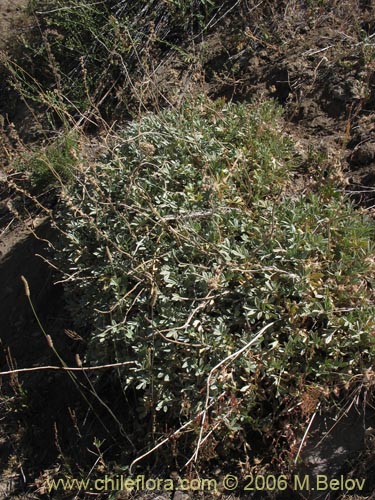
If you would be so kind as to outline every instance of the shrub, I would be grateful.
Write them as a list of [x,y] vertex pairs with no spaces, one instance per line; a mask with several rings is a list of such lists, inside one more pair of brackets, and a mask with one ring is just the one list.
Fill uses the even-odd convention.
[[[300,403],[311,389],[317,394],[314,409],[338,384],[349,381],[369,367],[374,353],[373,258],[373,223],[358,212],[328,182],[305,197],[288,195],[295,158],[292,144],[279,130],[280,111],[273,102],[251,105],[214,103],[203,100],[186,104],[181,110],[148,115],[127,127],[105,157],[85,171],[73,186],[65,191],[60,208],[60,220],[64,233],[59,258],[66,275],[71,310],[80,328],[90,331],[87,361],[93,364],[132,360],[136,365],[118,372],[124,390],[134,389],[138,399],[138,420],[144,445],[145,431],[156,437],[167,427],[174,428],[192,418],[190,447],[199,433],[200,421],[193,418],[209,403],[211,412],[202,436],[215,430],[205,442],[215,446],[219,437],[226,447],[234,440],[246,442],[248,430],[257,430],[274,440],[284,417],[303,424]],[[267,327],[259,339],[237,356],[262,328]],[[231,359],[214,368],[232,354]]]
[[13,84],[23,97],[42,104],[52,111],[59,125],[62,116],[72,115],[77,119],[82,119],[82,113],[97,113],[99,108],[104,115],[113,114],[116,107],[121,106],[122,110],[137,107],[144,108],[144,103],[157,89],[142,89],[141,80],[152,80],[153,62],[162,60],[164,55],[201,30],[215,10],[221,15],[226,10],[227,2],[217,2],[210,0],[176,0],[165,2],[107,0],[99,3],[86,0],[34,0],[29,3],[29,10],[35,17],[35,28],[21,39],[21,45],[5,64],[13,80]]
[[37,145],[39,146],[25,153],[25,151],[17,161],[17,166],[20,170],[25,171],[30,175],[30,188],[40,194],[45,188],[49,188],[56,185],[60,186],[68,182],[74,178],[74,172],[78,165],[78,153],[79,147],[78,140],[79,138],[77,133],[72,132],[65,134],[51,142],[45,146]]

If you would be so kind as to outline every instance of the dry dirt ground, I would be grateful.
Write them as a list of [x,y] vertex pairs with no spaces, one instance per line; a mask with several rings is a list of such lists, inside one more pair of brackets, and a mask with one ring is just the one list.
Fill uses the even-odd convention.
[[0,48],[4,47],[4,46],[9,38],[9,34],[20,28],[20,16],[22,15],[27,3],[27,0],[0,0]]
[[[257,96],[276,98],[285,108],[285,129],[296,141],[304,160],[305,173],[302,181],[308,183],[309,171],[321,167],[323,158],[322,180],[328,175],[340,176],[343,187],[353,194],[354,200],[369,207],[375,205],[375,7],[373,2],[335,1],[330,13],[317,10],[310,19],[304,18],[297,2],[285,2],[285,10],[272,24],[253,13],[254,21],[247,19],[225,20],[194,49],[202,54],[197,63],[186,63],[176,54],[162,64],[155,76],[160,90],[170,102],[178,101],[181,90],[192,93],[205,92],[212,96],[236,100],[247,100]],[[68,358],[71,340],[64,333],[70,322],[64,315],[61,290],[51,287],[51,270],[35,255],[43,252],[43,242],[34,238],[27,228],[16,223],[11,205],[13,198],[0,177],[0,309],[3,358],[0,366],[5,369],[15,363],[19,366],[30,366],[49,360],[49,354],[28,305],[19,279],[21,274],[26,275],[36,295],[36,305],[46,326],[54,329]],[[33,483],[35,476],[27,476],[33,457],[39,456],[38,470],[50,467],[59,454],[53,425],[63,426],[69,418],[64,392],[57,394],[67,381],[53,376],[23,378],[23,389],[16,380],[4,385],[2,408],[4,419],[0,421],[0,472],[4,475],[0,483],[0,499],[11,485],[22,486]],[[330,470],[335,452],[346,448],[347,453],[335,458],[335,466],[352,454],[362,454],[369,464],[357,473],[375,477],[374,469],[370,462],[375,457],[374,446],[368,450],[363,428],[375,427],[373,415],[368,414],[365,427],[363,414],[357,407],[350,415],[344,416],[329,446],[313,452],[306,459],[316,460],[316,470]],[[24,0],[0,0],[0,49],[14,29],[25,29],[25,24],[19,23],[19,9],[25,4]],[[35,420],[32,428],[16,416],[7,413],[7,406],[24,389],[33,403],[24,419]],[[0,114],[22,131],[24,114],[18,109],[12,114],[0,94]],[[36,230],[40,237],[53,238],[47,224],[41,224]],[[370,491],[365,498],[375,498]],[[350,428],[355,430],[347,440]]]
[[[0,353],[0,368],[4,370],[36,364],[52,362],[50,354],[26,299],[20,276],[25,275],[31,285],[37,311],[47,328],[51,325],[58,337],[66,338],[62,324],[67,325],[63,313],[61,288],[53,287],[51,272],[47,265],[36,255],[44,252],[46,246],[43,240],[51,237],[51,230],[45,220],[24,220],[23,224],[18,221],[13,205],[14,195],[5,187],[4,179],[10,165],[8,152],[3,150],[0,156]],[[43,458],[46,465],[50,463],[49,453],[44,444],[46,437],[50,442],[54,440],[53,426],[61,401],[58,387],[66,386],[66,378],[36,375],[21,381],[14,377],[0,377],[0,500],[10,497],[16,499],[31,499],[36,498],[32,492],[24,493],[27,484],[35,480],[25,473],[22,464],[24,463],[23,450],[32,449],[27,460],[32,461],[33,453]],[[0,51],[9,48],[9,41],[15,34],[25,32],[30,21],[26,16],[25,11],[27,0],[0,0]],[[23,420],[14,413],[14,400],[22,401],[27,393],[35,402],[35,406],[30,408],[30,414],[25,418],[45,423],[34,428],[25,428]],[[0,110],[0,143],[8,119],[6,106]],[[0,81],[0,101],[4,83]],[[43,412],[46,406],[50,408],[51,412]],[[15,492],[19,490],[23,491],[19,495]],[[51,421],[47,415],[53,416]]]

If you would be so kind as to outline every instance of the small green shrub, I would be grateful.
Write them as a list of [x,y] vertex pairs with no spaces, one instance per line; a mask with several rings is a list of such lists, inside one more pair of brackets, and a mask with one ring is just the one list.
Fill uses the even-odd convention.
[[[87,361],[92,364],[132,360],[136,365],[118,372],[124,390],[133,389],[138,399],[138,424],[143,433],[156,436],[191,419],[189,446],[193,446],[201,422],[193,418],[204,408],[206,396],[211,408],[203,435],[215,428],[208,443],[246,442],[248,430],[258,430],[273,441],[283,419],[304,423],[300,405],[309,390],[317,391],[316,403],[330,392],[330,388],[355,377],[369,367],[374,353],[374,312],[372,284],[374,276],[373,247],[374,224],[356,212],[330,184],[303,198],[286,196],[295,159],[291,142],[278,130],[280,110],[271,102],[255,105],[214,103],[203,101],[188,103],[181,110],[146,116],[128,126],[112,149],[64,194],[59,213],[65,234],[58,259],[65,270],[71,310],[79,327],[90,331]],[[216,365],[248,344],[262,328],[272,323],[254,345],[212,373],[207,397],[207,378]]]
[[64,184],[70,181],[74,178],[75,170],[78,164],[78,152],[79,150],[78,139],[73,132],[57,139],[44,147],[40,146],[28,153],[24,153],[18,161],[19,163],[18,167],[22,170],[30,174],[31,187],[39,193],[45,188]]

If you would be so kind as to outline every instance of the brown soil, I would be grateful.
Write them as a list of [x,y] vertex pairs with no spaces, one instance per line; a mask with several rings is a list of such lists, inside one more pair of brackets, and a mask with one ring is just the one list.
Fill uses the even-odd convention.
[[300,144],[300,149],[310,164],[314,163],[308,151],[324,155],[327,161],[327,174],[340,175],[344,169],[351,191],[359,192],[355,199],[369,206],[375,203],[375,198],[372,187],[375,179],[375,7],[372,2],[356,2],[347,0],[340,2],[332,2],[331,11],[317,7],[308,13],[295,2],[280,3],[279,11],[275,6],[271,22],[255,8],[251,16],[225,22],[212,34],[207,36],[195,52],[204,54],[198,64],[188,66],[181,61],[172,61],[161,67],[159,89],[173,102],[178,100],[180,86],[176,86],[171,90],[170,80],[176,79],[176,66],[179,70],[178,77],[185,86],[185,90],[195,93],[203,90],[215,98],[224,96],[228,99],[241,100],[269,97],[276,98],[285,109],[287,131]]
[[0,0],[0,49],[5,47],[9,39],[10,34],[14,34],[14,29],[22,29],[22,25],[20,19],[23,14],[29,0]]
[[[0,368],[2,372],[13,368],[28,367],[41,364],[56,364],[33,314],[27,299],[20,276],[25,276],[29,284],[34,305],[41,322],[54,339],[55,344],[63,347],[63,352],[68,354],[70,362],[72,357],[63,326],[68,325],[68,319],[64,311],[62,292],[61,288],[54,286],[51,269],[38,255],[46,252],[45,239],[53,240],[53,234],[46,219],[35,219],[31,222],[23,224],[16,221],[12,214],[5,213],[1,219],[2,225],[0,268],[0,281],[2,285],[0,292],[1,313],[0,356]],[[0,498],[5,498],[5,492],[15,492],[20,488],[24,491],[28,484],[34,482],[34,477],[29,477],[30,460],[34,456],[38,456],[38,462],[49,464],[53,454],[45,445],[46,440],[51,443],[54,441],[53,429],[55,423],[62,419],[60,405],[63,401],[67,385],[66,378],[37,373],[27,377],[5,376],[1,388],[1,405],[2,413],[5,418],[0,420]],[[28,409],[26,413],[20,411],[23,407]],[[50,411],[45,412],[46,404]],[[30,457],[25,460],[25,453]],[[31,454],[25,450],[33,450]]]

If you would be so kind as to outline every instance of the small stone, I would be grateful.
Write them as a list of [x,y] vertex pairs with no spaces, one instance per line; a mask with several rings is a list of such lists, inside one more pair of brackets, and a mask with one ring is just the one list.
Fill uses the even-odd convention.
[[190,496],[189,495],[185,493],[180,491],[176,491],[174,496],[174,500],[190,500]]
[[360,165],[367,165],[371,163],[375,160],[375,143],[371,142],[367,142],[360,145],[355,148],[352,154],[350,163],[355,166],[355,164]]

